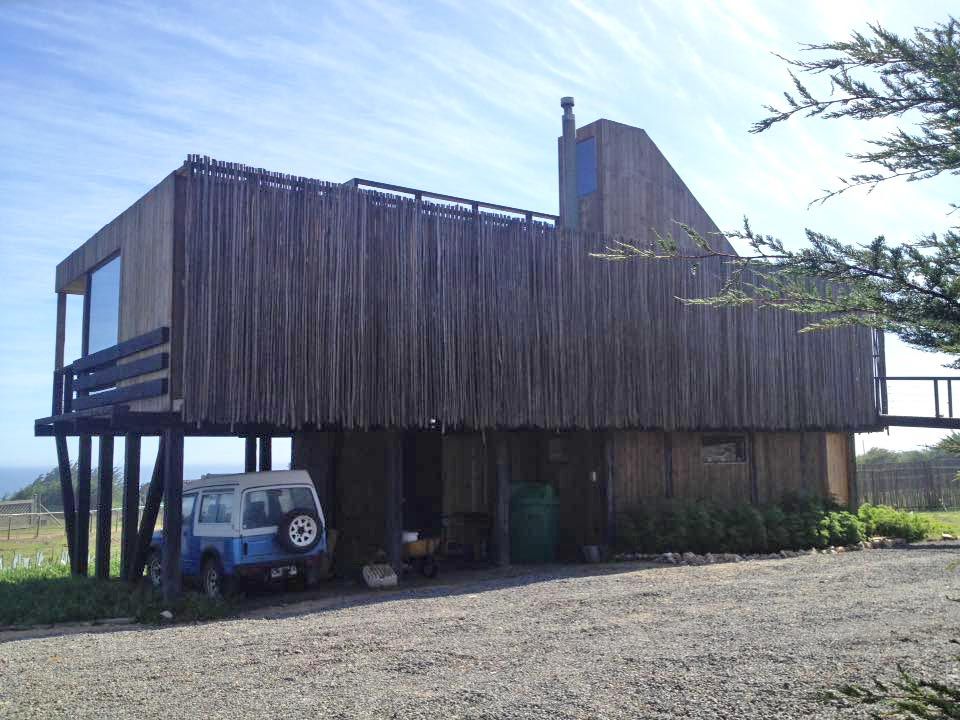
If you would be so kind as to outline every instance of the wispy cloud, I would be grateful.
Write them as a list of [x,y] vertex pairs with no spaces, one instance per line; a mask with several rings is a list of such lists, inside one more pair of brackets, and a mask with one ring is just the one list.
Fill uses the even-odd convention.
[[[818,225],[855,238],[882,228],[903,233],[915,228],[918,209],[936,227],[941,194],[913,187],[897,194],[901,204],[862,195],[809,212],[805,203],[835,175],[852,140],[845,129],[797,123],[756,138],[745,131],[787,81],[784,69],[769,51],[792,51],[797,41],[826,39],[873,17],[900,24],[938,20],[950,10],[946,3],[916,9],[887,1],[816,5],[742,0],[621,2],[487,0],[483,2],[394,3],[383,0],[341,0],[298,4],[247,2],[216,5],[196,0],[91,4],[51,0],[0,5],[0,94],[8,100],[0,117],[0,147],[6,171],[0,181],[0,308],[0,332],[7,340],[0,361],[0,395],[7,409],[0,425],[5,462],[39,465],[49,457],[49,442],[31,439],[31,419],[47,412],[54,323],[53,268],[58,261],[194,152],[332,180],[366,176],[536,209],[556,210],[556,151],[561,95],[575,94],[581,124],[602,116],[644,127],[723,228],[736,226],[745,212],[768,231],[796,237],[804,225]],[[218,445],[208,443],[195,452],[216,454]]]

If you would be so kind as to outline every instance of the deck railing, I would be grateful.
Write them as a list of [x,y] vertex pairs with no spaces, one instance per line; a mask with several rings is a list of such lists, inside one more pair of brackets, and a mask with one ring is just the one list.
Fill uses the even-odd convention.
[[169,339],[169,328],[162,327],[85,356],[62,368],[54,371],[52,415],[57,416],[167,394],[167,378],[153,379],[117,387],[117,383],[167,369],[169,365],[169,355],[165,352],[160,352],[123,363],[119,362],[133,355],[167,343]]
[[522,216],[530,223],[535,219],[542,221],[548,221],[556,225],[560,217],[551,214],[527,210],[498,204],[490,203],[402,186],[385,183],[358,178],[354,178],[343,184],[355,188],[366,188],[385,191],[410,196],[417,200],[429,199],[472,208],[475,213],[484,210],[507,214]]
[[[955,409],[953,390],[954,383],[960,383],[960,376],[877,376],[875,382],[878,412],[886,424],[905,426],[923,427],[960,428],[960,408]],[[912,408],[912,414],[891,412],[890,405],[903,405],[897,401],[895,388],[902,387],[902,383],[926,383],[932,392],[932,414],[926,411],[918,412]],[[891,393],[890,384],[901,383],[901,385],[895,385]],[[891,394],[895,397],[892,402],[888,399]]]

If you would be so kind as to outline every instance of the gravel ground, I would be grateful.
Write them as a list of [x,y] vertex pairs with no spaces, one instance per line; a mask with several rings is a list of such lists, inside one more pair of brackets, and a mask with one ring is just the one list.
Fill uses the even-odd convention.
[[738,718],[863,717],[863,712],[822,704],[817,693],[846,681],[865,681],[877,673],[892,674],[897,663],[945,676],[953,671],[951,638],[960,636],[960,604],[947,601],[947,594],[959,595],[958,572],[947,567],[960,557],[960,546],[942,546],[694,567],[624,565],[562,568],[510,577],[481,577],[462,584],[394,593],[325,610],[279,611],[280,617],[252,617],[202,625],[110,631],[0,643],[0,717],[9,718],[275,718],[279,717],[396,718]]

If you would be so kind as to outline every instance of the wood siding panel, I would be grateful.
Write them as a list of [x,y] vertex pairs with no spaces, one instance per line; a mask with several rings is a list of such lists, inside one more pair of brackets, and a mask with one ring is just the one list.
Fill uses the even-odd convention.
[[594,136],[597,143],[597,191],[580,199],[581,228],[614,236],[626,236],[647,243],[655,243],[657,233],[674,237],[685,250],[695,247],[677,223],[685,223],[710,239],[718,248],[733,252],[732,247],[668,161],[644,130],[609,120],[599,120],[577,130],[578,141]]
[[378,549],[385,549],[384,534],[386,519],[386,505],[385,501],[386,481],[385,465],[387,457],[388,432],[348,432],[344,434],[336,482],[336,512],[338,536],[336,551],[336,560],[339,567],[353,568],[371,560]]
[[[175,210],[175,175],[171,174],[87,241],[57,266],[56,283],[58,291],[81,293],[86,291],[86,274],[117,253],[121,255],[120,308],[118,342],[124,341],[158,328],[178,326],[173,319],[172,304],[174,280],[173,246]],[[159,397],[129,402],[131,409],[146,411],[170,410],[170,394]],[[170,370],[163,370],[118,383],[119,387],[143,381],[170,377]],[[158,352],[170,352],[170,343],[120,360],[121,364]]]
[[189,163],[185,226],[184,419],[223,423],[263,422],[285,427],[424,427],[432,417],[449,429],[534,428],[716,430],[852,429],[874,425],[870,330],[855,328],[801,335],[797,331],[811,319],[744,308],[719,310],[682,306],[675,297],[696,297],[715,292],[730,270],[722,262],[704,261],[695,275],[682,263],[609,263],[588,258],[610,241],[597,233],[557,230],[551,226],[423,202],[196,158]]
[[754,450],[757,472],[759,501],[763,503],[778,502],[785,493],[808,493],[824,495],[828,492],[826,477],[826,442],[824,433],[756,433],[754,437]]
[[490,488],[491,478],[488,451],[480,434],[453,434],[442,437],[442,506],[444,515],[464,513],[490,513],[492,508]]
[[849,454],[850,444],[848,435],[843,433],[825,433],[825,440],[825,463],[827,490],[830,495],[844,505],[850,505],[850,488],[851,480],[849,471],[851,466]]
[[703,434],[697,433],[673,433],[671,437],[673,458],[673,487],[674,497],[681,498],[710,500],[722,504],[735,504],[750,501],[751,491],[750,462],[729,463],[704,463],[702,451]]
[[648,499],[666,497],[665,434],[660,432],[618,431],[614,433],[614,474],[615,490],[614,495],[617,512],[626,511]]

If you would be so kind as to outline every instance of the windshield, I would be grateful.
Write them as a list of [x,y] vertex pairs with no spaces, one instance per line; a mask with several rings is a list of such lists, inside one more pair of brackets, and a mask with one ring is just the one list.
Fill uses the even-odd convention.
[[316,510],[313,494],[309,487],[294,487],[270,488],[247,491],[244,498],[243,515],[243,529],[274,527],[279,525],[284,515],[294,509]]

